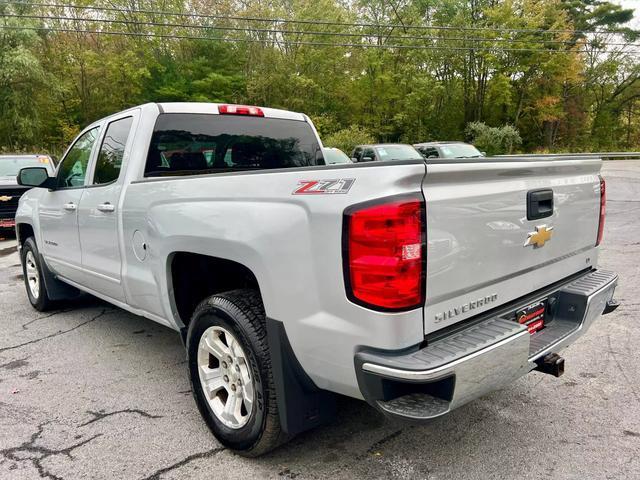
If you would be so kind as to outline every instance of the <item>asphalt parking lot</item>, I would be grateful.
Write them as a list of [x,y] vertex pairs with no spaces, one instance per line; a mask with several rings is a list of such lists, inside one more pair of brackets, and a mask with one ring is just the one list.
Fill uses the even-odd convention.
[[190,392],[183,348],[177,333],[92,298],[44,315],[31,308],[26,297],[14,241],[0,241],[0,479],[157,479],[196,478],[200,479],[411,478],[447,479],[640,478],[640,330],[637,325],[640,305],[640,161],[613,161],[605,163],[604,172],[608,182],[608,215],[600,265],[621,274],[616,296],[623,304],[615,313],[601,319],[586,335],[564,352],[567,373],[558,379],[538,373],[531,374],[507,388],[465,406],[426,426],[407,426],[387,420],[363,402],[341,398],[338,417],[332,424],[306,433],[271,454],[258,459],[245,459],[221,448],[201,420]]

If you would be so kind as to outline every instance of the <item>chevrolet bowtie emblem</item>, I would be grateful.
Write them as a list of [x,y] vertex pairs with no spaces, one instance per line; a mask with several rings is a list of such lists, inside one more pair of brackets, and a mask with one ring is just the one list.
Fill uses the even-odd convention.
[[14,197],[10,196],[0,196],[0,201],[5,202],[10,200]]
[[553,232],[553,227],[548,227],[545,225],[540,226],[536,226],[536,231],[528,234],[528,238],[524,244],[525,247],[533,244],[536,248],[544,246],[546,242],[550,240]]

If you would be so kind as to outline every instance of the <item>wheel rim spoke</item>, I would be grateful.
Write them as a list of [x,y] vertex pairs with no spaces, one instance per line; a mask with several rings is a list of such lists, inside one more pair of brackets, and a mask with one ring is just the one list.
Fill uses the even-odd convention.
[[206,366],[200,366],[200,377],[204,387],[205,392],[210,400],[214,398],[220,390],[226,388],[222,373],[219,368],[215,369],[211,369]]
[[229,348],[221,341],[220,337],[214,333],[204,338],[204,346],[209,353],[213,355],[219,360],[221,360],[228,355]]
[[223,414],[227,419],[229,421],[233,423],[240,423],[242,420],[241,411],[241,405],[237,396],[232,394],[228,396],[227,400],[224,406]]

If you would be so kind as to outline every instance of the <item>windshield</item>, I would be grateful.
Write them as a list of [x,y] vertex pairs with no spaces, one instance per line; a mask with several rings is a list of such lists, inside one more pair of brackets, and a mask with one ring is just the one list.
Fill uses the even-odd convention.
[[351,159],[343,152],[336,148],[323,148],[323,154],[326,164],[337,164],[352,163]]
[[5,177],[13,177],[18,175],[20,169],[27,167],[46,167],[51,174],[51,166],[49,158],[44,156],[0,156],[0,176]]
[[145,176],[188,175],[234,171],[300,167],[325,164],[317,140],[310,125],[302,121],[273,118],[227,115],[195,114],[163,114],[158,117],[152,138],[145,169]]
[[482,153],[473,146],[468,144],[461,143],[459,144],[451,144],[441,145],[440,148],[442,152],[444,158],[466,158],[481,157]]
[[381,160],[407,160],[424,159],[411,145],[385,145],[383,146],[375,147],[377,153]]

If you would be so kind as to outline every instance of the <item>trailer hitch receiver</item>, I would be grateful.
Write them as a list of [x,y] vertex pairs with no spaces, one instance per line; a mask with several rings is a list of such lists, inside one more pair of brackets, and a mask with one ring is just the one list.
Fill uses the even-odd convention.
[[555,353],[551,353],[536,362],[537,366],[535,370],[558,377],[560,377],[564,372],[564,365],[565,363],[564,358]]

